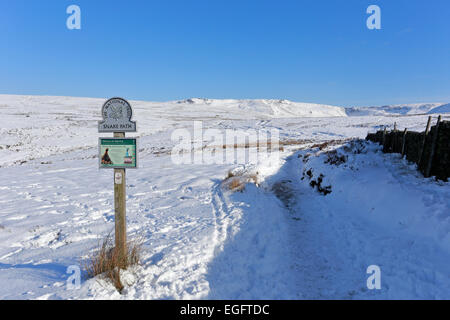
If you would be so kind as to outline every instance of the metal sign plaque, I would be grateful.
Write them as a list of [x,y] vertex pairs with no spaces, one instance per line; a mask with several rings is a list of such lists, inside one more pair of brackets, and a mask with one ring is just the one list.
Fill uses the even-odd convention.
[[112,98],[106,101],[102,108],[103,121],[99,121],[99,125],[98,132],[136,132],[136,122],[131,121],[132,113],[132,109],[130,104],[124,99],[116,97],[117,98]]
[[115,175],[115,184],[122,184],[122,173],[120,172],[116,172]]
[[[137,168],[137,142],[136,138],[99,138],[99,166],[102,170],[102,168]],[[116,176],[116,184],[119,184],[117,178]]]

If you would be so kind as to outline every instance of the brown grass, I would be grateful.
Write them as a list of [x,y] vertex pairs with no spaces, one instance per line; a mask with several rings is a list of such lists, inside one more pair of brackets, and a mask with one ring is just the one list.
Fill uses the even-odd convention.
[[313,140],[307,139],[287,139],[285,140],[281,140],[277,143],[272,146],[272,142],[270,140],[265,142],[258,142],[260,141],[249,143],[248,141],[244,144],[236,144],[236,143],[228,145],[224,144],[222,146],[223,149],[227,149],[250,148],[257,148],[259,152],[259,150],[263,148],[269,150],[273,151],[278,148],[279,151],[284,151],[284,146],[303,146],[309,144],[313,145],[308,148],[318,148],[322,150],[330,146],[338,145],[350,139],[331,140],[327,141],[321,143],[312,144]]
[[331,140],[320,143],[315,144],[310,147],[311,149],[318,148],[319,150],[323,150],[329,147],[333,146],[340,145],[348,141],[350,141],[353,139],[339,139],[337,140]]
[[[246,148],[244,149],[252,148],[256,148],[259,150],[258,151],[263,148],[266,149],[273,151],[273,149],[275,149],[276,144],[275,143],[273,148],[272,144],[270,141],[265,143],[255,142],[250,143],[246,142],[245,144],[238,144],[234,143],[233,145],[229,144],[229,145],[224,144],[222,145],[222,149],[231,149]],[[282,151],[284,150],[281,145],[282,143],[281,141],[278,146],[278,150]],[[214,146],[210,146],[208,147],[215,148]]]
[[252,173],[240,172],[236,173],[230,170],[225,178],[222,183],[222,186],[231,191],[236,192],[236,191],[243,192],[247,183],[253,183],[258,186],[259,183],[258,178],[258,172],[254,173]]
[[134,241],[128,243],[126,256],[121,256],[114,246],[111,235],[108,235],[99,247],[84,264],[84,269],[89,279],[100,275],[105,277],[110,280],[119,292],[121,293],[124,287],[120,278],[120,269],[126,269],[131,266],[140,264],[140,259],[142,250],[142,246],[138,242]]
[[234,177],[236,178],[231,179],[230,183],[228,185],[229,190],[234,191],[238,191],[242,192],[245,188],[245,182],[241,179],[238,177]]
[[235,173],[231,170],[229,170],[225,179],[228,179],[235,176]]

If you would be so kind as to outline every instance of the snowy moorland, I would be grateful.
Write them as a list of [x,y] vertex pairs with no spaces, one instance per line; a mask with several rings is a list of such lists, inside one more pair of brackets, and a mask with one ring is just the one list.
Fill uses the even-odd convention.
[[346,109],[346,113],[350,116],[387,115],[410,115],[429,114],[446,113],[450,112],[450,104],[438,103],[421,103],[419,104],[401,104],[384,106],[374,107],[352,107]]
[[[142,264],[121,273],[125,288],[120,295],[112,284],[101,277],[83,280],[79,289],[67,290],[68,266],[82,266],[88,257],[114,228],[113,171],[98,169],[98,137],[97,124],[104,99],[0,95],[0,299],[450,299],[450,184],[430,178],[426,179],[409,163],[395,154],[383,154],[378,145],[358,140],[386,125],[422,132],[430,114],[442,113],[444,120],[450,120],[448,106],[443,103],[369,108],[345,108],[280,100],[227,100],[191,99],[163,103],[131,101],[139,132],[127,136],[139,136],[139,170],[127,170],[127,229],[129,238],[141,241],[143,245]],[[272,159],[255,163],[175,164],[170,153],[176,143],[171,137],[175,129],[193,130],[194,121],[202,121],[203,129],[279,131],[281,144],[279,162]],[[378,265],[381,271],[381,290],[369,290],[366,284],[369,265]],[[237,180],[252,177],[241,191],[230,191],[226,178],[230,171]]]

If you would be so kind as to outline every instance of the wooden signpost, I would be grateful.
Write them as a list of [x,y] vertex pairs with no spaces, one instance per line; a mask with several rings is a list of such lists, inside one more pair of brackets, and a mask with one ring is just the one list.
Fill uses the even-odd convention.
[[123,261],[127,254],[126,219],[126,168],[137,168],[137,140],[134,138],[125,138],[125,132],[136,132],[136,123],[131,121],[132,113],[131,105],[124,99],[120,98],[112,98],[105,102],[102,108],[103,121],[99,121],[99,132],[110,132],[114,133],[114,138],[99,138],[99,166],[101,169],[108,168],[114,169],[114,198],[115,220],[115,246],[121,261]]

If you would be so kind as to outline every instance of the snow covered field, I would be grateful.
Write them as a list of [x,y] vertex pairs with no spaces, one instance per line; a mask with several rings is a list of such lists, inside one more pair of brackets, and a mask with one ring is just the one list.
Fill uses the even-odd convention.
[[[129,238],[141,238],[144,245],[143,264],[122,274],[126,286],[121,296],[110,283],[99,278],[82,281],[81,289],[67,290],[67,268],[72,265],[82,265],[87,256],[114,227],[112,171],[98,169],[97,148],[98,139],[97,124],[104,99],[0,95],[0,299],[347,299],[450,299],[450,184],[425,178],[397,155],[381,153],[378,146],[368,143],[345,142],[351,138],[365,138],[366,133],[397,122],[398,128],[423,131],[429,114],[449,111],[445,104],[382,107],[377,111],[365,108],[348,110],[338,107],[273,100],[223,100],[191,99],[164,103],[131,101],[137,123],[140,140],[140,169],[127,171],[127,223]],[[180,128],[193,129],[193,121],[202,121],[204,128],[266,131],[278,128],[281,141],[299,141],[283,146],[279,163],[263,162],[255,166],[236,164],[174,164],[170,152],[175,143],[171,138],[173,131]],[[230,192],[222,183],[229,169],[258,176],[258,186],[249,183],[243,192]],[[368,290],[366,268],[377,264],[381,270],[381,290]],[[331,193],[325,196],[309,185],[323,174],[322,186],[330,186]],[[333,150],[346,161],[335,161]],[[332,140],[336,141],[318,148],[318,144]],[[444,120],[450,120],[450,113],[443,113]]]

